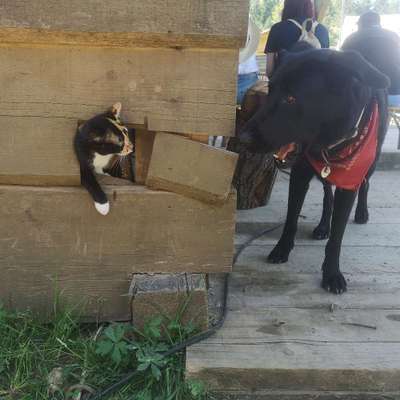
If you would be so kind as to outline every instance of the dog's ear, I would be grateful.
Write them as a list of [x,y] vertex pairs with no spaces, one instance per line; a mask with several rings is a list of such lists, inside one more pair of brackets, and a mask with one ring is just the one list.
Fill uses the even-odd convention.
[[274,84],[284,80],[292,73],[306,65],[310,65],[323,63],[327,63],[329,59],[334,51],[327,49],[311,49],[296,53],[284,52],[284,63],[281,64],[274,73],[271,79],[271,84]]
[[342,68],[350,74],[354,76],[365,85],[374,89],[387,89],[390,85],[390,79],[371,64],[357,52],[353,51],[336,51],[331,56],[331,65],[336,65]]

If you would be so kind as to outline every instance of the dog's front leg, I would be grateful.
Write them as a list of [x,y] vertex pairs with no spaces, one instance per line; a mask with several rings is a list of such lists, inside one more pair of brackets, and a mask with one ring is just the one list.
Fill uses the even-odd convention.
[[366,178],[360,188],[358,194],[358,198],[354,221],[358,224],[365,224],[367,223],[369,218],[368,206],[367,199],[368,201],[369,180],[370,179]]
[[321,219],[318,225],[314,230],[312,235],[313,239],[317,240],[321,240],[328,239],[329,237],[331,225],[331,220],[333,209],[333,193],[332,186],[329,182],[324,182],[323,185],[324,191],[323,206],[323,210],[322,214]]
[[336,189],[334,197],[333,215],[332,218],[331,234],[325,249],[325,259],[322,268],[323,274],[322,287],[327,290],[336,294],[340,294],[346,291],[346,281],[341,272],[340,271],[339,261],[342,241],[350,213],[356,197],[356,192],[354,191],[340,189]]
[[296,162],[292,167],[289,188],[288,208],[286,220],[283,232],[281,237],[277,244],[268,257],[268,262],[276,264],[287,262],[290,252],[294,246],[294,241],[297,230],[298,219],[303,205],[306,194],[309,188],[309,183],[314,175],[314,171],[308,161],[303,157]]

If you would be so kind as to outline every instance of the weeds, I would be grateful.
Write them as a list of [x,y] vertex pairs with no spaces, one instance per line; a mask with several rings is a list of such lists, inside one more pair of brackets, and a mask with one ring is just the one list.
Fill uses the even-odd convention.
[[139,377],[110,399],[117,400],[202,400],[208,398],[204,387],[200,382],[184,381],[184,355],[178,354],[165,359],[160,354],[174,344],[193,334],[195,330],[191,324],[181,325],[179,316],[172,320],[160,317],[150,320],[140,332],[127,324],[113,324],[99,328],[95,326],[81,325],[77,316],[71,310],[56,311],[51,323],[40,322],[31,312],[20,313],[10,312],[0,306],[0,397],[5,400],[59,400],[63,399],[84,400],[88,395],[117,381],[128,372],[136,369],[142,372]]

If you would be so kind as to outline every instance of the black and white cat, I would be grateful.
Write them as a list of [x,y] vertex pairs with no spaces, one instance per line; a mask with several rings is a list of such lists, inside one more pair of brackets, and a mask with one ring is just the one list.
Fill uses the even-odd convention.
[[105,215],[109,214],[110,206],[107,197],[98,182],[95,174],[107,174],[118,177],[122,176],[120,158],[125,157],[134,151],[134,130],[130,130],[120,122],[121,103],[115,103],[109,110],[90,119],[78,127],[74,141],[75,152],[80,165],[81,183],[88,191],[93,198],[95,207],[100,214]]

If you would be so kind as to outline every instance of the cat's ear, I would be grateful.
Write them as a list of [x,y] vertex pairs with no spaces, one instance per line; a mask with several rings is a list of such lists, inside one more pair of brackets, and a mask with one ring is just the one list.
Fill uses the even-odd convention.
[[116,102],[118,103],[113,104],[110,110],[112,114],[113,114],[116,119],[119,119],[122,107],[122,104],[120,102]]

